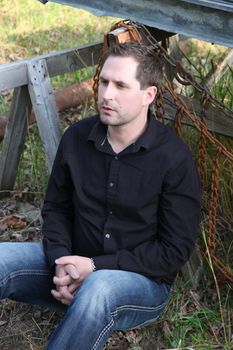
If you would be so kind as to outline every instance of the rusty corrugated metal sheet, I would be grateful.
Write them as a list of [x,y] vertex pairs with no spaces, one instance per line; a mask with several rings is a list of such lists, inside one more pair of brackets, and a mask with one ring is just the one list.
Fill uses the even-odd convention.
[[[231,47],[233,47],[233,1],[187,0],[122,0],[120,1],[114,0],[50,0],[53,2],[64,4],[87,10],[98,16],[111,16],[123,18],[129,18],[149,26],[170,32],[182,34],[191,37]],[[48,0],[38,0],[45,4]]]

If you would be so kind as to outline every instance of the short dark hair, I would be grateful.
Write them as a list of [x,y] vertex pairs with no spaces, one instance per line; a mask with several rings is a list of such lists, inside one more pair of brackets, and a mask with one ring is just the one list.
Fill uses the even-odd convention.
[[114,44],[107,49],[104,53],[102,57],[101,64],[101,70],[106,60],[111,56],[128,57],[133,57],[139,64],[137,69],[136,78],[139,81],[141,89],[144,89],[150,86],[158,86],[163,76],[163,58],[159,54],[157,50],[152,46],[145,45],[140,43],[131,41],[126,43],[120,44]]

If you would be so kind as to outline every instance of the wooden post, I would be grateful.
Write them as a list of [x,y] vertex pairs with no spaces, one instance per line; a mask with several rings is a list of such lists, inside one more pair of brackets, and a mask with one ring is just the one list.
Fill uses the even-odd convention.
[[51,172],[51,170],[57,149],[61,136],[61,132],[59,122],[59,118],[56,106],[55,97],[54,97],[52,88],[45,59],[41,59],[37,60],[36,59],[28,62],[28,87],[37,122],[40,134],[41,139],[43,143],[45,150],[49,172]]
[[[167,46],[166,48],[169,55],[175,60],[180,60],[181,58],[179,48],[179,34],[176,34],[166,39]],[[175,76],[174,75],[173,67],[165,61],[165,66],[166,74],[171,83],[172,82]]]
[[12,190],[14,186],[20,156],[25,140],[27,128],[27,119],[31,112],[31,102],[27,86],[25,86],[14,88],[13,100],[9,114],[9,118],[4,138],[3,143],[2,151],[0,155],[0,190],[3,191],[8,190]]

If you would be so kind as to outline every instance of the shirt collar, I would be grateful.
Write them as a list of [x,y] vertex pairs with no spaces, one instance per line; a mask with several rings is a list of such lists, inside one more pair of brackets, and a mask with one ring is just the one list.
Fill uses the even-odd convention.
[[106,139],[107,131],[107,126],[100,121],[98,116],[97,115],[98,119],[96,123],[95,123],[90,132],[88,137],[88,141],[94,141],[95,143],[100,144],[104,143],[105,139]]
[[154,115],[149,109],[148,114],[148,121],[147,126],[145,131],[138,139],[135,143],[134,146],[134,150],[136,151],[140,151],[138,150],[143,149],[147,150],[150,149],[150,148],[154,142],[156,135],[156,120]]
[[[137,152],[142,149],[146,150],[150,149],[150,148],[154,143],[155,137],[156,139],[157,122],[153,113],[149,110],[148,113],[148,123],[145,131],[138,139],[133,145],[129,146],[132,150],[133,152]],[[109,146],[107,140],[107,126],[101,122],[98,117],[98,120],[94,125],[91,130],[88,137],[88,141],[92,141],[95,142],[97,148],[102,148],[103,151],[106,147],[108,148],[105,150],[109,150]]]

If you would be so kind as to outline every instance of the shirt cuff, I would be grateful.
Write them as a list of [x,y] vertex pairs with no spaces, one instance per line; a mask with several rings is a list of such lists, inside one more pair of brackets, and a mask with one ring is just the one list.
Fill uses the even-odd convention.
[[55,265],[55,260],[61,257],[71,255],[73,254],[68,251],[68,250],[63,247],[56,247],[58,248],[49,251],[49,252],[44,249],[45,250],[45,254],[46,256],[51,270],[54,271]]
[[112,254],[110,255],[94,256],[93,259],[95,264],[96,270],[105,269],[110,269],[117,270],[119,269],[117,261],[117,256],[116,254]]

